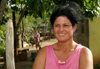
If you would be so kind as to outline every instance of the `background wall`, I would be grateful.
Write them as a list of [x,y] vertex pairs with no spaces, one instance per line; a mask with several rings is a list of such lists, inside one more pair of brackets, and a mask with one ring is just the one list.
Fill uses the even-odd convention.
[[74,40],[78,43],[83,45],[87,47],[89,47],[89,31],[88,20],[82,20],[78,22],[77,29],[75,33],[74,34]]
[[100,17],[96,18],[95,17],[94,21],[89,20],[89,47],[91,50],[93,54],[94,62],[96,63],[100,62]]

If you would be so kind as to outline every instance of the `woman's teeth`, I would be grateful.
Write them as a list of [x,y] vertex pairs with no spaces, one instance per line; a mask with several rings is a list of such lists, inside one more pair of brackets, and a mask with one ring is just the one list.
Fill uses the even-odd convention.
[[63,34],[58,34],[61,35],[65,35]]

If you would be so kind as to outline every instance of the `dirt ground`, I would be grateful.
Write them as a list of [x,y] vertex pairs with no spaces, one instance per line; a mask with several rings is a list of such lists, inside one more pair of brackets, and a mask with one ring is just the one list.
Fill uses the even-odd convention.
[[[36,51],[36,47],[34,46],[32,47],[31,45],[29,48],[29,52],[28,50],[27,55],[28,59],[25,61],[19,61],[15,63],[15,65],[16,69],[28,69],[28,67],[32,67],[33,63],[29,60],[31,60],[30,56],[32,52]],[[54,37],[54,39],[47,40],[40,42],[41,47],[48,46],[46,45],[51,45],[57,42],[57,41]],[[24,58],[24,57],[23,56],[23,58]]]

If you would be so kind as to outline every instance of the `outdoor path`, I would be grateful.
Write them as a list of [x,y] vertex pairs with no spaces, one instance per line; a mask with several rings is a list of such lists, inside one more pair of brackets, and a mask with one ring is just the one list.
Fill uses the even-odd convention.
[[[36,50],[35,46],[32,47],[31,45],[29,48],[28,56],[28,60],[24,61],[20,61],[16,62],[15,67],[16,65],[16,69],[28,69],[28,67],[32,67],[33,64],[30,60],[32,59],[30,57],[31,53],[36,51]],[[41,47],[48,46],[46,45],[51,45],[57,42],[57,41],[54,37],[54,39],[47,40],[40,42]],[[24,57],[23,56],[23,58],[24,58]]]

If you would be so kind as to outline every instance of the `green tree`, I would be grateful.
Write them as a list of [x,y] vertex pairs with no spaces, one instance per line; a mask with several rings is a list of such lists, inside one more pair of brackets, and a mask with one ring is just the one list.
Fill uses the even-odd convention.
[[6,31],[5,25],[1,25],[3,26],[0,26],[0,55],[2,55],[4,53],[5,49],[5,41],[6,43],[5,36],[5,29]]
[[6,6],[7,0],[0,0],[0,26],[2,24],[2,20],[4,12]]
[[[26,17],[27,14],[32,15],[35,17],[43,17],[45,14],[46,12],[46,15],[49,14],[49,16],[52,11],[52,8],[56,5],[70,0],[19,0],[21,1],[17,0],[11,0],[10,2],[11,6],[12,4],[16,5],[12,8],[17,8],[18,10],[18,8],[21,9],[17,6],[23,4],[23,7],[21,11],[19,19],[16,26],[16,30],[18,30],[20,23],[24,16],[25,15]],[[98,8],[100,4],[99,5],[99,0],[71,0],[77,2],[79,4],[83,11],[86,16],[86,17],[93,18],[94,16],[98,16],[97,15],[100,11]],[[15,10],[17,9],[13,9]]]
[[[98,16],[100,12],[100,0],[71,0],[72,1],[76,2],[77,3],[78,3],[81,8],[82,11],[87,18],[89,18],[93,19],[93,18]],[[55,4],[59,4],[63,2],[66,2],[66,0],[60,0],[56,1],[58,0],[54,0]],[[71,1],[69,0],[67,0],[67,1]]]

